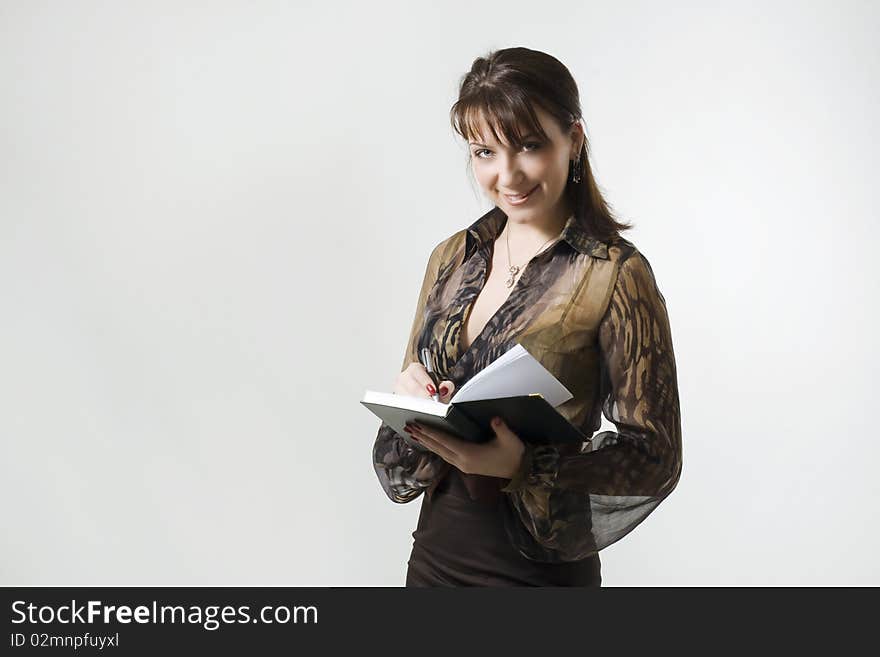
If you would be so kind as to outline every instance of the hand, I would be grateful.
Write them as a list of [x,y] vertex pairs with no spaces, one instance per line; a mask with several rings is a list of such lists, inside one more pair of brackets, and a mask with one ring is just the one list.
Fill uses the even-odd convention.
[[393,393],[417,397],[430,398],[435,394],[439,394],[441,402],[448,403],[454,392],[455,386],[451,381],[445,380],[439,384],[439,391],[434,388],[433,380],[423,365],[418,362],[411,362],[398,376],[393,387]]
[[501,418],[495,418],[492,422],[496,437],[485,443],[474,443],[462,440],[444,431],[414,423],[407,424],[407,432],[422,445],[456,467],[463,473],[484,475],[512,479],[519,469],[525,448],[524,443],[506,424]]

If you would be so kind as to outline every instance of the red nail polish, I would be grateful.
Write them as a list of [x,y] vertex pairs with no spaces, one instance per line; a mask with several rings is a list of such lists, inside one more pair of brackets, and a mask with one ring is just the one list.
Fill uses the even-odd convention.
[[432,395],[436,394],[436,390],[432,384],[428,384],[426,387],[428,392]]

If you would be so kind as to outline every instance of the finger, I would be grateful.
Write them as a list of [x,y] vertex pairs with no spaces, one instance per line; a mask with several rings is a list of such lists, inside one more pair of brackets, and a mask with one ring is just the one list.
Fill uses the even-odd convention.
[[458,463],[458,455],[441,442],[431,437],[426,433],[418,429],[412,429],[412,434],[428,449],[437,454],[446,461],[454,465]]
[[432,444],[438,445],[452,454],[459,457],[463,455],[467,447],[466,442],[444,431],[416,423],[412,423],[412,427],[418,433],[414,434],[421,439],[424,438],[431,441]]
[[491,421],[492,428],[496,436],[500,437],[509,438],[516,435],[501,417],[494,417]]
[[523,442],[519,435],[509,427],[503,418],[497,417],[492,420],[491,425],[496,437],[495,439],[500,443],[511,445],[515,444],[519,445],[523,444]]
[[419,397],[429,398],[434,394],[430,392],[428,386],[434,386],[432,378],[423,365],[419,363],[413,363],[408,367],[405,385],[408,394]]
[[454,394],[455,390],[455,384],[449,380],[445,380],[441,381],[438,387],[438,392],[440,396],[440,401],[446,403],[449,401]]
[[424,397],[432,397],[437,394],[437,385],[434,380],[434,378],[425,368],[425,366],[420,363],[415,363],[412,372],[416,385],[422,392]]

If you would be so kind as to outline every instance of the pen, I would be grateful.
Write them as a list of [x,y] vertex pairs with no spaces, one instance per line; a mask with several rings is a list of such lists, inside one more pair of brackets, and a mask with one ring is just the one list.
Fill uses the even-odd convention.
[[[421,359],[423,364],[431,379],[436,390],[438,389],[439,383],[433,369],[433,365],[430,350],[424,347],[421,351]],[[435,401],[440,401],[439,394],[435,393],[431,398]]]

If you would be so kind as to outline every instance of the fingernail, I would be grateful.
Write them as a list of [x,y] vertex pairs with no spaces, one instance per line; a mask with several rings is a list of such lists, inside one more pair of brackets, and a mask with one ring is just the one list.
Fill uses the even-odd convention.
[[501,419],[497,417],[494,417],[492,421],[493,426],[499,427],[502,423]]
[[[426,388],[427,388],[428,393],[432,395],[436,394],[436,390],[432,384],[427,384]],[[442,392],[442,387],[441,390]]]
[[440,387],[439,391],[441,395],[442,396],[443,396],[447,395],[448,391],[448,387],[444,385]]

